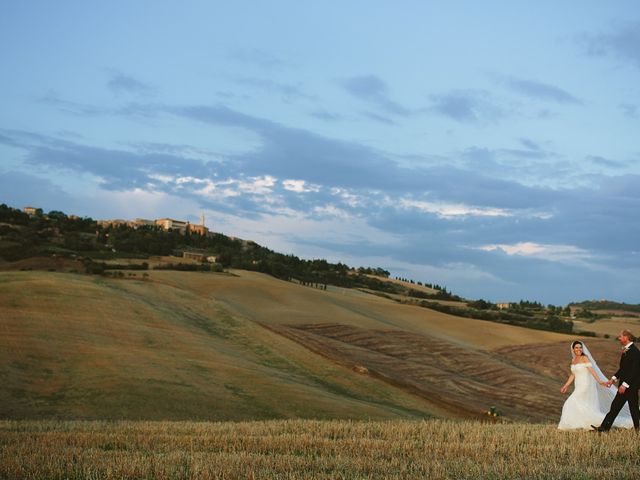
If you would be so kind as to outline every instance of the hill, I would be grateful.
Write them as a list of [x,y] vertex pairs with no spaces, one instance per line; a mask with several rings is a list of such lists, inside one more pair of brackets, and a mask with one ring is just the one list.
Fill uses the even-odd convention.
[[[353,268],[341,263],[334,264],[322,259],[305,260],[292,255],[280,254],[253,242],[210,232],[205,233],[167,229],[157,225],[97,222],[90,218],[78,218],[56,210],[45,214],[40,210],[28,214],[1,203],[0,208],[0,270],[47,270],[124,276],[122,270],[146,270],[150,268],[189,271],[208,271],[221,272],[229,268],[249,270],[268,274],[276,278],[325,289],[329,286],[355,288],[406,303],[411,303],[457,316],[482,319],[539,329],[568,333],[574,332],[569,310],[550,305],[546,308],[537,302],[522,301],[503,311],[495,304],[481,300],[470,302],[448,291],[446,287],[404,279],[389,279],[389,272],[379,267]],[[171,262],[151,260],[159,258],[172,258]]]
[[576,313],[577,317],[574,321],[575,326],[579,329],[592,331],[598,335],[615,337],[618,332],[624,329],[629,330],[637,335],[640,331],[640,305],[622,303],[605,300],[599,300],[597,301],[587,301],[576,303],[571,303],[570,308]]
[[[177,419],[228,420],[279,418],[421,418],[430,416],[478,419],[492,405],[509,419],[555,421],[564,399],[557,391],[568,372],[570,336],[454,316],[341,287],[312,288],[256,272],[233,270],[227,274],[152,270],[143,278],[139,272],[117,278],[54,272],[0,272],[0,374],[5,380],[0,391],[0,415],[4,418]],[[606,372],[614,361],[610,341],[599,339],[588,342]]]

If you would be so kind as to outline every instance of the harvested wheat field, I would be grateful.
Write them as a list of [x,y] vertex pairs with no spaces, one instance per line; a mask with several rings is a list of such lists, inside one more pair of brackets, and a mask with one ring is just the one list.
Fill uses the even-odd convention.
[[[510,421],[557,422],[564,397],[558,391],[569,371],[571,336],[452,316],[350,289],[319,290],[252,272],[240,271],[223,274],[149,270],[148,277],[130,275],[120,279],[49,272],[0,272],[0,373],[5,380],[0,388],[0,417],[8,419],[252,420],[287,418],[340,419],[455,418],[478,419],[493,405]],[[586,340],[606,373],[610,373],[617,358],[612,340]]]
[[64,478],[69,480],[90,478],[113,479],[284,479],[441,478],[462,479],[495,478],[560,479],[587,478],[610,479],[635,478],[640,459],[635,435],[629,431],[613,431],[605,436],[586,432],[561,432],[549,425],[488,423],[461,421],[384,421],[372,422],[291,420],[287,421],[202,423],[190,422],[100,422],[0,421],[0,478],[17,479]]
[[627,329],[634,333],[638,332],[640,335],[640,318],[631,312],[625,312],[625,315],[613,316],[609,318],[603,318],[591,323],[578,320],[574,320],[574,324],[580,329],[592,331],[600,335],[608,334],[613,338],[615,338],[618,332],[624,329]]
[[320,362],[309,350],[246,319],[232,315],[211,298],[185,288],[176,288],[161,282],[127,279],[119,280],[88,276],[44,272],[12,272],[0,274],[0,374],[3,380],[0,390],[0,417],[5,418],[157,419],[240,420],[274,418],[376,418],[425,417],[431,414],[420,399],[374,379],[363,377],[330,362]]

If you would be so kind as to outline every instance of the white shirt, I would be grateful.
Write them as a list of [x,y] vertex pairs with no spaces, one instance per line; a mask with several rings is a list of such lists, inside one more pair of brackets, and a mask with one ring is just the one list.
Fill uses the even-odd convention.
[[[628,351],[628,350],[632,344],[633,346],[633,342],[630,342],[624,346],[623,349],[624,352]],[[622,384],[625,388],[629,388],[629,385],[625,382],[622,383]],[[615,381],[618,379],[614,376],[612,376],[612,381],[616,382]]]

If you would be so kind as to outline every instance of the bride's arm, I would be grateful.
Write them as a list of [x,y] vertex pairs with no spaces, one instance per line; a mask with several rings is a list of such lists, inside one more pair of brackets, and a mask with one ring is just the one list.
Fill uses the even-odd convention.
[[597,383],[601,385],[603,385],[607,382],[601,380],[598,376],[594,369],[591,367],[587,367],[588,370],[592,375]]
[[574,380],[575,376],[572,372],[565,384],[560,390],[561,393],[566,393],[568,390],[568,388]]

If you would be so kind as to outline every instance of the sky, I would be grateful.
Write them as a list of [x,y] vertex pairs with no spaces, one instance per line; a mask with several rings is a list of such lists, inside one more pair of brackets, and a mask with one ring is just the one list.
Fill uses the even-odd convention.
[[52,1],[0,2],[0,202],[16,208],[32,206],[100,219],[174,218],[198,223],[202,211],[211,230],[248,239],[282,253],[389,270],[391,275],[441,285],[463,297],[498,302],[525,299],[558,305],[589,299],[608,299],[640,304],[640,7],[636,1],[482,1],[279,1]]

